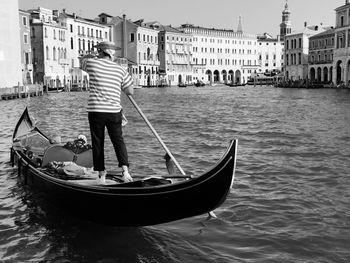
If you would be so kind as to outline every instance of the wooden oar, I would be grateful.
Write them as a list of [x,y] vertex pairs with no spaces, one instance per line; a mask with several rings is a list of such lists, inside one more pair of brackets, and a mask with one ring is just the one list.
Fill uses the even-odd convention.
[[127,95],[131,102],[144,120],[151,130],[162,146],[166,152],[168,156],[172,159],[174,163],[177,167],[183,176],[185,176],[186,175],[182,168],[181,168],[179,164],[168,148],[158,134],[141,110],[131,95]]
[[[158,134],[141,110],[131,95],[127,95],[131,102],[137,110],[149,127],[155,136],[161,144],[166,152],[168,156],[167,156],[164,158],[170,157],[179,170],[183,176],[187,176],[186,175],[185,173],[167,147]],[[217,217],[213,211],[211,211],[207,213],[210,217],[217,218]],[[192,176],[189,176],[189,178],[192,178]]]

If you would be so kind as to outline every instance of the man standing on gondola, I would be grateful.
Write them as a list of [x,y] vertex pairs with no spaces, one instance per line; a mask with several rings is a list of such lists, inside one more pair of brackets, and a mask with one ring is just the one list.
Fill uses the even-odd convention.
[[96,57],[89,55],[82,57],[81,64],[81,69],[85,71],[89,74],[90,82],[89,98],[87,108],[91,135],[93,154],[93,160],[94,170],[99,172],[99,183],[105,184],[105,178],[107,173],[105,168],[104,151],[105,128],[107,128],[108,133],[114,148],[119,164],[122,169],[122,175],[125,182],[132,181],[132,178],[128,170],[129,164],[127,151],[122,134],[122,122],[123,116],[121,102],[121,91],[128,95],[133,95],[132,79],[128,72],[121,66],[114,62],[115,51],[119,49],[113,42],[105,41],[96,45],[98,56]]

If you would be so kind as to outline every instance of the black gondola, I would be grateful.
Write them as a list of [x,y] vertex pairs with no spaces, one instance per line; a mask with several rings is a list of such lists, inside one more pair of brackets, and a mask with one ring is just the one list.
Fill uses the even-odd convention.
[[[237,140],[232,140],[222,158],[210,169],[197,177],[184,176],[182,180],[171,181],[160,177],[135,177],[134,182],[124,183],[116,180],[114,184],[102,185],[95,184],[82,185],[79,180],[67,180],[54,176],[42,167],[40,157],[33,158],[33,153],[28,154],[26,148],[29,140],[22,139],[35,135],[44,147],[51,148],[49,138],[36,127],[31,120],[27,109],[25,109],[16,126],[13,135],[13,145],[11,149],[11,160],[13,165],[17,165],[19,176],[29,185],[44,195],[46,200],[72,212],[80,217],[104,224],[118,226],[141,226],[159,224],[208,213],[224,203],[233,183],[236,162]],[[116,178],[116,176],[108,174],[109,178]]]

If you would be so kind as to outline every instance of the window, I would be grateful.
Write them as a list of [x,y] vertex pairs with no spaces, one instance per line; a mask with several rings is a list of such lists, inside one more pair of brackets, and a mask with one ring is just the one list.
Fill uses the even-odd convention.
[[73,32],[73,26],[74,25],[70,24],[70,32]]
[[45,38],[47,38],[48,37],[47,32],[47,28],[45,28],[44,31]]
[[27,26],[27,17],[23,17],[23,25],[26,26]]
[[47,45],[46,48],[46,59],[49,60],[50,59],[49,54],[49,49]]
[[24,44],[28,44],[28,34],[24,34],[24,38],[23,41],[24,39]]
[[130,42],[134,42],[135,41],[135,37],[134,33],[131,33],[130,36]]
[[28,65],[29,63],[29,54],[27,51],[25,54],[25,64]]

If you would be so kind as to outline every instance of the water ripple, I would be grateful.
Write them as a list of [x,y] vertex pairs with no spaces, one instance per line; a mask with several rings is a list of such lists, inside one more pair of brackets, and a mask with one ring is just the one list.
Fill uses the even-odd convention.
[[[276,89],[269,87],[236,87],[217,86],[213,87],[178,89],[141,89],[135,91],[135,99],[152,124],[185,171],[191,175],[197,175],[209,169],[222,155],[231,139],[239,138],[239,146],[235,182],[227,201],[215,211],[219,218],[209,219],[205,215],[157,226],[141,228],[110,228],[83,221],[64,214],[44,202],[16,179],[16,169],[9,165],[9,152],[13,127],[24,108],[28,106],[38,126],[48,134],[61,134],[64,141],[72,140],[78,133],[83,133],[90,137],[86,110],[87,93],[58,93],[36,98],[0,102],[2,128],[0,134],[0,259],[6,262],[251,262],[350,262],[350,256],[350,190],[349,172],[350,142],[350,93],[345,91],[322,90]],[[134,174],[167,174],[163,158],[165,152],[130,102],[123,96],[124,110],[130,123],[123,130],[130,157],[131,169]],[[117,164],[109,138],[106,143],[106,164],[109,169],[116,170]]]

